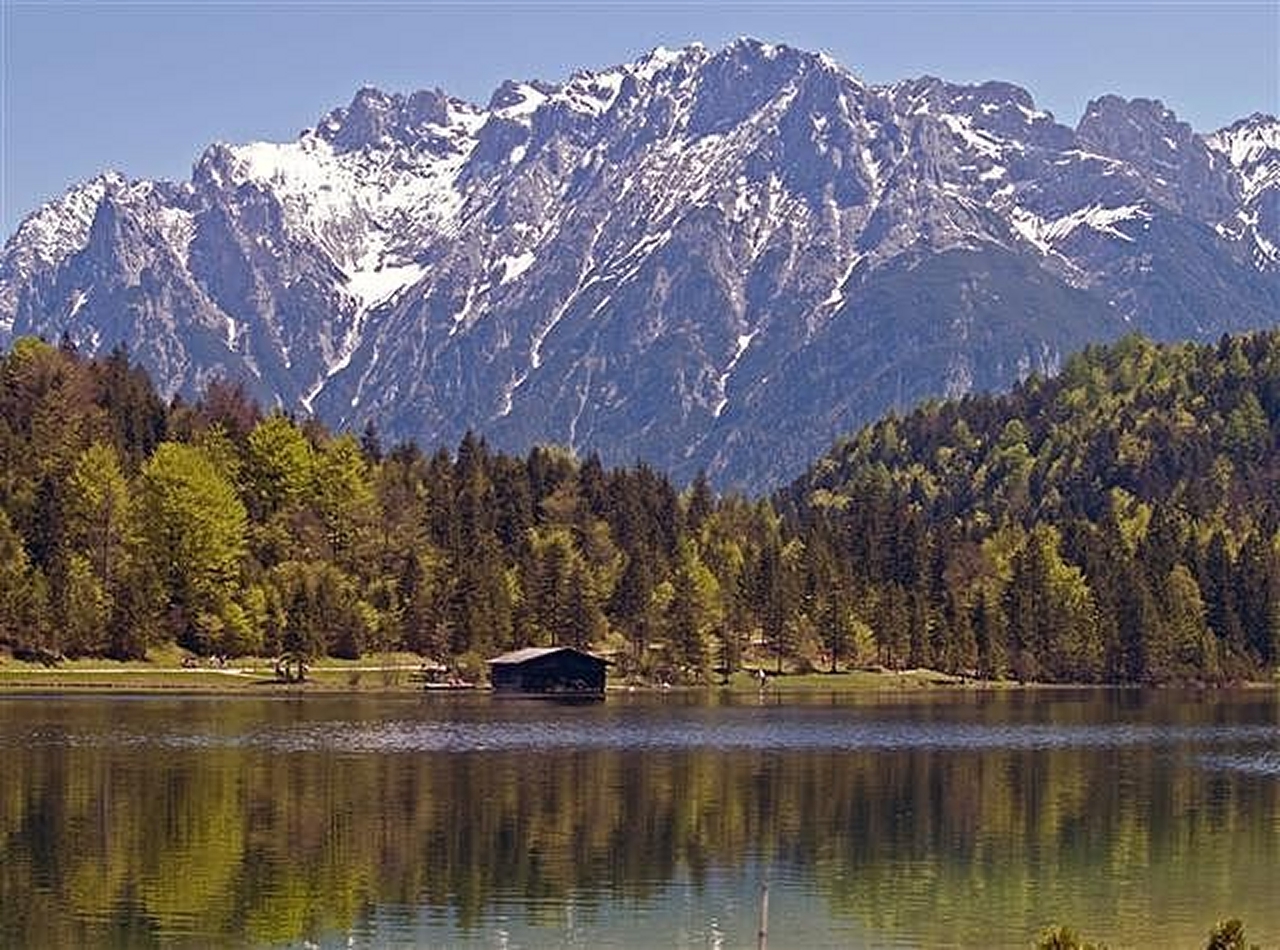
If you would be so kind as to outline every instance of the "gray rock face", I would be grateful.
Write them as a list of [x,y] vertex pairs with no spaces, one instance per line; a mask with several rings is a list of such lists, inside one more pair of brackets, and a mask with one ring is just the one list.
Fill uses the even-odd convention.
[[126,343],[168,393],[194,394],[215,375],[243,379],[262,400],[354,428],[373,420],[386,437],[453,443],[470,427],[512,451],[554,440],[622,464],[641,457],[685,479],[704,468],[718,484],[762,488],[791,476],[849,427],[920,398],[999,388],[1031,372],[1052,372],[1070,350],[1135,329],[1161,337],[1203,337],[1276,322],[1280,294],[1280,122],[1258,115],[1202,137],[1157,102],[1101,97],[1073,131],[1037,108],[1026,90],[1001,82],[959,87],[931,77],[874,88],[824,56],[743,39],[722,50],[657,50],[637,62],[556,84],[505,82],[482,109],[435,91],[399,95],[364,88],[293,143],[210,146],[187,183],[133,182],[105,174],[34,212],[7,242],[0,264],[0,344],[17,334],[68,335],[89,352]]

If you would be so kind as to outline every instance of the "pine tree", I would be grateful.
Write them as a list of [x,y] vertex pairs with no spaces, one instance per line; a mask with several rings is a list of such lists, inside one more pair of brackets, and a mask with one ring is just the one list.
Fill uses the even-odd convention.
[[1171,570],[1165,584],[1163,619],[1170,650],[1173,674],[1181,679],[1191,677],[1213,680],[1217,678],[1219,667],[1217,643],[1206,621],[1206,610],[1199,587],[1189,568],[1178,562]]
[[699,681],[705,680],[708,665],[710,640],[723,620],[719,586],[714,576],[701,560],[693,542],[686,538],[679,546],[670,601],[666,609],[666,640],[682,669],[684,678]]

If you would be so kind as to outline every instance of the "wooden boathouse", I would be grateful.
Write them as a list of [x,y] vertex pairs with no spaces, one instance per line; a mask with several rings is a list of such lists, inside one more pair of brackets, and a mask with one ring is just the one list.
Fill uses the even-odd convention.
[[530,647],[507,653],[489,660],[491,684],[495,692],[529,694],[575,696],[604,696],[608,660],[572,647]]

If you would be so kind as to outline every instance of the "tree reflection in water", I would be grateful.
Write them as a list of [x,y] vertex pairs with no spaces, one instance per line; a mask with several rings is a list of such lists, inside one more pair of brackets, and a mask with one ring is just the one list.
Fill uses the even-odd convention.
[[[1280,938],[1280,915],[1272,888],[1280,857],[1280,784],[1276,700],[1184,703],[1106,696],[1070,700],[1049,695],[831,706],[738,707],[647,703],[561,711],[531,705],[437,704],[384,700],[0,700],[0,944],[11,946],[177,943],[274,944],[345,933],[441,933],[478,940],[515,907],[528,927],[563,927],[566,906],[605,935],[622,907],[629,927],[649,907],[657,944],[673,885],[696,894],[712,886],[736,889],[741,919],[728,922],[743,939],[755,931],[750,908],[765,872],[799,885],[820,912],[799,924],[810,937],[853,927],[881,943],[1025,945],[1050,921],[1065,921],[1112,943],[1193,946],[1218,917],[1240,916],[1264,946]],[[771,945],[788,946],[788,931],[773,927]],[[465,751],[468,735],[492,746]],[[637,750],[636,736],[659,737]]]

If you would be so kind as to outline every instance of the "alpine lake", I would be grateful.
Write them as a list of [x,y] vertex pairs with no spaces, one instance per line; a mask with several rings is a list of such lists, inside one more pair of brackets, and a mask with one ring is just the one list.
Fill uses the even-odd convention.
[[0,698],[0,947],[757,947],[763,919],[769,947],[1028,947],[1054,922],[1113,947],[1202,947],[1216,920],[1240,917],[1252,944],[1280,947],[1280,691],[960,690],[804,695],[610,693],[604,702],[574,705],[470,695],[369,694],[254,697],[175,695],[25,695]]

